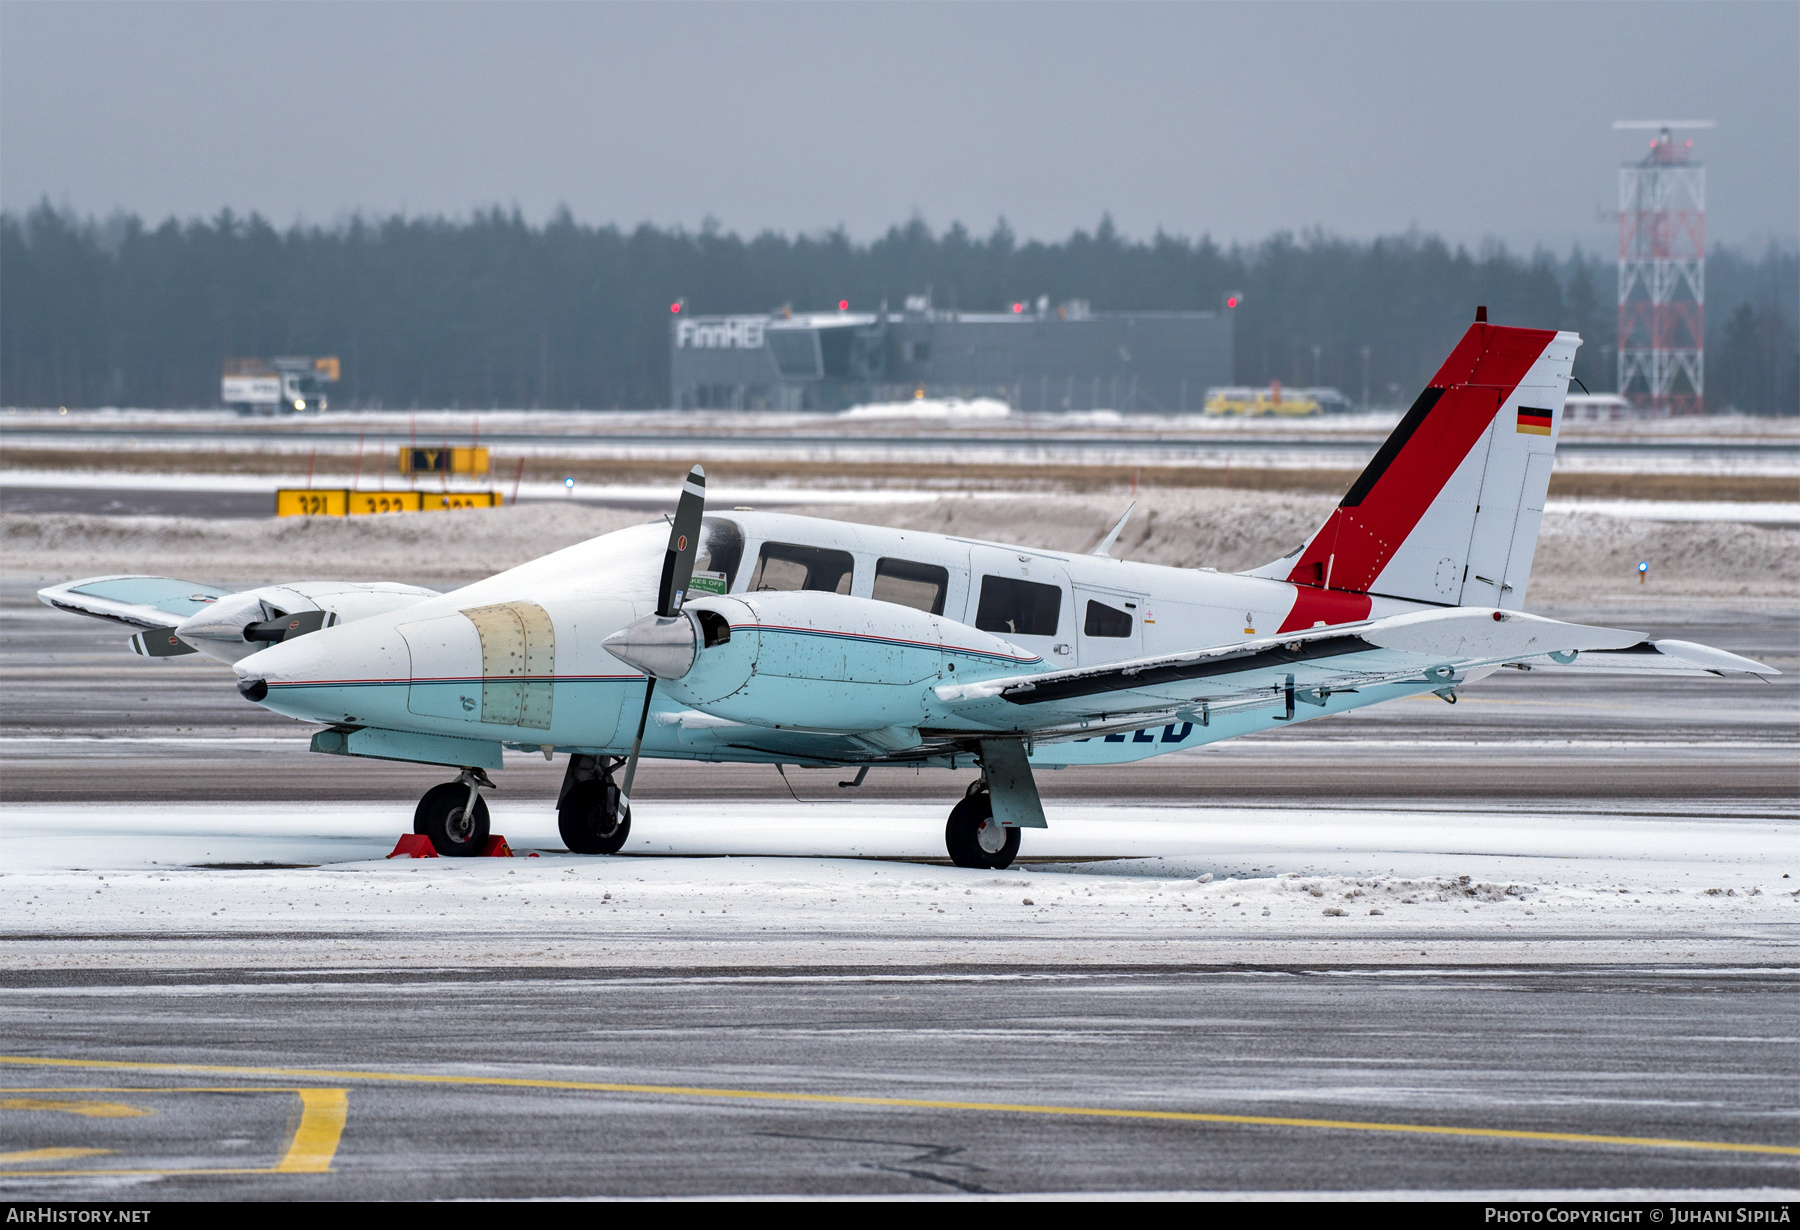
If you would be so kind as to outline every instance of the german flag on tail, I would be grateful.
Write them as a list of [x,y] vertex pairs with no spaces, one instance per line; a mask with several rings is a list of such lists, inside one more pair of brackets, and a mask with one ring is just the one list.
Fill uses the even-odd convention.
[[1549,409],[1525,406],[1520,406],[1518,410],[1516,431],[1521,434],[1548,436],[1552,434],[1553,411]]

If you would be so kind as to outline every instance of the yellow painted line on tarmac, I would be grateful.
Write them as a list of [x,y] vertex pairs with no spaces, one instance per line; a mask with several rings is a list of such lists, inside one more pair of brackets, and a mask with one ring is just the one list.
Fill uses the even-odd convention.
[[1245,1115],[1124,1108],[922,1099],[727,1088],[367,1071],[61,1059],[0,1055],[0,1064],[159,1073],[203,1073],[327,1080],[592,1092],[770,1102],[946,1110],[1061,1117],[1279,1127],[1428,1135],[1800,1156],[1800,1146],[1369,1121]]
[[329,1171],[346,1122],[348,1090],[312,1088],[298,1090],[302,1103],[302,1117],[286,1154],[274,1169],[279,1173],[324,1173]]
[[[103,1155],[115,1152],[106,1148],[53,1147],[39,1149],[0,1153],[0,1164],[9,1165],[36,1162],[65,1161],[83,1157]],[[33,1172],[6,1172],[10,1174],[29,1173]]]
[[[215,1175],[329,1173],[347,1121],[349,1089],[240,1086],[191,1087],[112,1087],[4,1088],[7,1093],[55,1094],[96,1093],[150,1095],[210,1093],[230,1094],[279,1093],[298,1095],[302,1113],[284,1156],[274,1167],[155,1169],[6,1170],[9,1176],[60,1177],[87,1175]],[[11,1098],[0,1101],[0,1109],[31,1110],[58,1110],[110,1117],[148,1115],[156,1112],[116,1103],[56,1101],[39,1098]],[[0,1164],[60,1161],[117,1152],[109,1149],[66,1148],[33,1150],[0,1155]],[[79,1061],[32,1060],[6,1057],[5,1062],[58,1066],[79,1066],[121,1069],[195,1070],[174,1065],[108,1064]]]
[[[127,1104],[83,1099],[79,1100],[26,1098],[0,1098],[0,1110],[62,1112],[86,1117],[113,1118],[141,1117],[152,1115],[157,1112]],[[65,1092],[92,1092],[89,1090],[71,1090]]]

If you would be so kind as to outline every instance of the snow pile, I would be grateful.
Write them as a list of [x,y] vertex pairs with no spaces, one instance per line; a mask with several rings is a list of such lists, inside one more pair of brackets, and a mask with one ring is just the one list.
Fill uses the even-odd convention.
[[[591,507],[572,502],[386,518],[230,520],[15,513],[0,518],[0,561],[12,576],[41,581],[147,569],[200,581],[265,582],[301,579],[398,580],[441,585],[473,580],[587,538],[656,518],[652,512]],[[1800,528],[1713,521],[1657,521],[1552,512],[1544,520],[1530,588],[1533,605],[1606,595],[1722,597],[1791,600],[1800,594]],[[1152,489],[1140,493],[1136,512],[1112,554],[1122,559],[1233,571],[1259,566],[1294,549],[1321,523],[1335,502],[1330,496],[1221,489]],[[1090,550],[1133,498],[1119,494],[1069,493],[830,504],[807,510],[811,515],[1078,552]],[[1649,587],[1638,585],[1636,563],[1647,558],[1652,564]]]
[[[383,860],[411,819],[407,807],[268,805],[253,813],[226,805],[0,808],[0,831],[12,856],[0,882],[0,927],[12,937],[0,960],[12,968],[69,962],[75,938],[129,934],[268,941],[267,961],[293,961],[284,933],[330,930],[369,944],[415,942],[423,929],[454,928],[469,952],[574,960],[656,958],[659,943],[737,946],[739,963],[851,961],[869,945],[940,954],[1001,935],[1028,942],[1044,959],[1106,954],[1144,960],[1162,944],[1231,942],[1253,959],[1259,945],[1353,939],[1449,960],[1454,943],[1582,941],[1582,959],[1599,959],[1598,942],[1685,955],[1702,941],[1783,950],[1800,918],[1800,848],[1783,822],[1493,814],[1050,807],[1051,829],[1027,835],[1027,854],[1082,861],[1026,863],[998,873],[910,861],[941,856],[941,809],[903,804],[737,805],[726,818],[711,804],[660,804],[640,818],[626,857],[586,858],[562,851],[548,807],[495,803],[495,824],[524,858]],[[116,964],[136,960],[136,946],[107,945],[80,959]]]
[[1011,408],[1005,403],[994,398],[948,399],[919,398],[903,401],[857,405],[840,413],[837,418],[848,420],[910,419],[944,421],[974,421],[1004,419],[1011,415]]
[[570,504],[531,504],[496,510],[469,510],[377,517],[220,520],[179,517],[115,517],[79,514],[8,515],[0,518],[0,562],[12,576],[47,579],[149,570],[190,579],[274,582],[294,579],[404,580],[427,584],[465,581],[497,572],[579,541],[653,519],[645,512]]

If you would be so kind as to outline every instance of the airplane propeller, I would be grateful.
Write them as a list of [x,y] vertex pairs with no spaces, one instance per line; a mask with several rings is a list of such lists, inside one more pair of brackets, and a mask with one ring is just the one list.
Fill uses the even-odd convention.
[[[705,476],[702,466],[694,465],[684,484],[673,521],[660,581],[656,614],[663,618],[678,617],[690,583],[696,558],[705,502]],[[654,693],[656,678],[646,672],[646,690],[642,710],[619,792],[619,809],[628,813],[631,793]]]

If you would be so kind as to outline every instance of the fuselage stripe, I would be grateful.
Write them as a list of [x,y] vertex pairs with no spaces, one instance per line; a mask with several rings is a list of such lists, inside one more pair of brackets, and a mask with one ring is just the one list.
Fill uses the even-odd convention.
[[760,624],[733,624],[732,631],[764,631],[919,648],[1020,663],[1042,662],[1041,655],[1021,656],[933,642],[922,642],[905,638],[887,637],[792,626]]
[[641,682],[647,677],[640,673],[621,675],[529,675],[438,677],[383,679],[329,679],[323,680],[265,681],[269,688],[339,686],[406,686],[414,684],[432,685],[469,684],[474,685],[517,682]]

